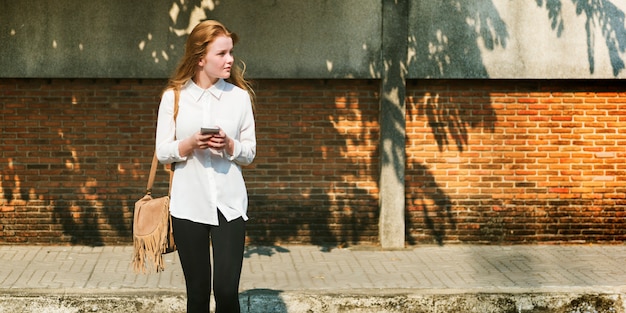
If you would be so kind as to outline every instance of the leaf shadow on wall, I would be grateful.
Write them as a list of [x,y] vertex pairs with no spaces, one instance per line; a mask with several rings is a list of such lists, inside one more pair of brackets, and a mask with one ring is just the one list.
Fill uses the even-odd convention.
[[[507,49],[509,41],[509,33],[505,22],[501,17],[492,0],[446,0],[441,2],[435,11],[429,12],[432,5],[416,3],[419,12],[426,12],[420,17],[414,34],[409,37],[410,58],[409,63],[410,74],[414,77],[443,78],[462,78],[467,77],[488,79],[489,75],[483,63],[480,47],[474,43],[481,42],[484,49],[491,50],[498,48]],[[624,12],[610,0],[569,0],[574,5],[576,15],[584,17],[584,30],[586,34],[586,43],[589,71],[593,75],[596,68],[596,41],[602,41],[606,48],[614,76],[618,76],[626,67],[622,56],[626,49],[626,20]],[[562,9],[564,0],[534,0],[537,6],[545,9],[552,28],[560,39],[567,26],[564,21]],[[596,34],[601,34],[602,38],[596,38]]]
[[[375,241],[377,236],[378,204],[376,190],[369,182],[376,181],[377,165],[377,100],[372,95],[366,99],[359,96],[361,84],[348,81],[331,81],[313,80],[311,89],[342,90],[334,92],[334,97],[320,97],[298,96],[298,92],[290,91],[292,83],[294,90],[302,89],[302,82],[281,82],[281,90],[271,91],[274,97],[292,96],[289,102],[271,102],[273,97],[259,97],[259,107],[273,116],[274,120],[257,118],[258,155],[252,166],[244,170],[249,191],[250,205],[250,220],[248,226],[248,237],[252,244],[270,244],[293,243],[318,245],[322,250]],[[375,81],[368,84],[374,94],[379,89]],[[257,90],[262,94],[268,92],[260,81]],[[346,83],[347,87],[338,87],[333,85]]]
[[491,0],[443,0],[436,7],[429,3],[415,3],[418,12],[423,12],[416,24],[416,29],[410,30],[409,43],[409,77],[446,78],[489,78],[481,53],[481,48],[477,42],[481,42],[487,50],[494,50],[499,47],[506,50],[509,39],[509,34],[505,23]]
[[[444,90],[440,87],[450,83],[410,81],[408,90],[416,90],[407,100],[407,120],[418,129],[425,127],[430,130],[429,134],[418,132],[408,132],[407,137],[407,154],[410,160],[412,155],[426,152],[429,162],[408,162],[406,179],[407,197],[407,235],[409,243],[416,243],[416,237],[422,233],[431,234],[439,245],[443,244],[447,229],[455,230],[456,225],[452,208],[461,208],[477,195],[456,194],[454,199],[449,196],[448,182],[460,183],[464,181],[464,173],[480,166],[467,160],[460,164],[461,160],[468,157],[463,155],[472,143],[468,140],[471,134],[493,133],[497,116],[491,103],[490,90],[486,89],[480,81],[467,81],[465,85],[467,89],[462,101],[459,96],[460,90]],[[439,153],[434,152],[426,147],[437,146]],[[426,90],[440,90],[434,93]],[[424,224],[424,230],[418,225]]]
[[[467,82],[476,86],[466,91],[450,90],[449,85],[454,84],[454,80],[437,81],[407,80],[406,116],[408,124],[419,123],[416,129],[424,128],[429,129],[430,135],[407,128],[407,143],[408,157],[405,176],[406,200],[406,236],[408,244],[427,243],[431,240],[440,245],[444,243],[448,230],[457,230],[453,208],[462,205],[451,197],[447,184],[449,177],[461,180],[458,173],[449,174],[445,181],[436,166],[444,154],[459,156],[468,149],[470,133],[474,130],[492,132],[496,118],[496,113],[490,102],[489,87],[472,80]],[[506,24],[491,0],[475,0],[452,1],[441,1],[436,11],[425,15],[426,20],[417,21],[419,26],[409,40],[408,77],[450,78],[461,77],[489,78],[478,43],[482,43],[486,49],[507,48],[509,34]],[[429,152],[433,160],[411,160],[412,150],[422,151],[422,146],[432,145],[434,141],[440,154]],[[432,4],[417,4],[419,11],[433,9]],[[473,195],[460,195],[469,199]],[[414,95],[411,90],[418,90]]]
[[[93,177],[88,173],[104,170],[109,173],[108,177],[114,182],[125,178],[118,177],[119,167],[117,163],[104,162],[100,158],[84,155],[72,145],[74,141],[84,141],[87,134],[80,132],[59,130],[58,134],[59,138],[46,146],[55,147],[54,155],[63,160],[63,164],[50,164],[49,168],[54,170],[55,175],[61,184],[59,192],[63,191],[63,195],[51,200],[53,211],[53,223],[60,225],[65,236],[70,238],[63,240],[75,244],[94,246],[101,246],[108,242],[105,237],[111,237],[105,232],[114,232],[113,236],[131,238],[129,213],[132,209],[128,200],[123,195],[133,194],[133,189],[120,190],[109,182]],[[99,143],[99,139],[94,139],[97,146],[106,146],[105,142]],[[101,132],[108,132],[104,128]]]
[[[480,47],[475,42],[482,42],[485,48],[492,50],[499,48],[506,49],[509,39],[507,27],[493,4],[492,0],[468,1],[442,1],[440,5],[446,7],[427,17],[429,21],[421,21],[422,25],[428,25],[418,29],[415,37],[409,37],[409,77],[449,78],[478,77],[489,78],[482,60]],[[459,154],[468,150],[468,134],[476,129],[493,132],[496,114],[488,99],[489,86],[476,86],[465,95],[454,94],[445,88],[445,84],[437,85],[429,84],[430,91],[414,95],[414,99],[407,101],[408,111],[425,118],[440,152],[447,152],[454,146]],[[425,233],[431,233],[438,243],[442,244],[447,230],[455,227],[451,207],[467,205],[480,205],[481,201],[455,200],[449,196],[444,182],[437,182],[432,173],[432,164],[407,164],[407,223],[407,238],[410,243],[414,243]],[[576,14],[585,18],[589,72],[594,74],[596,61],[595,41],[603,39],[615,77],[626,67],[621,56],[626,50],[626,37],[625,14],[610,0],[571,0],[575,7]],[[545,7],[553,29],[559,38],[565,28],[562,12],[563,0],[535,0],[538,7]],[[480,236],[487,241],[493,241],[493,236],[485,233],[481,229]],[[471,98],[470,102],[459,102],[459,99]],[[483,96],[472,97],[472,93],[482,93]],[[593,36],[602,33],[602,39]],[[429,60],[419,64],[417,60]]]
[[2,180],[0,180],[2,187],[2,192],[4,201],[7,205],[11,205],[15,201],[23,200],[28,201],[29,199],[29,194],[25,188],[21,188],[22,183],[16,169],[15,168],[13,159],[10,158],[6,160],[7,162],[7,167],[0,172]]
[[[606,46],[614,76],[617,77],[626,66],[620,54],[626,52],[626,34],[625,13],[616,6],[609,0],[571,0],[575,7],[577,16],[584,15],[587,44],[587,53],[590,73],[594,74],[596,61],[595,40],[596,28],[599,28],[604,40]],[[539,7],[544,7],[548,12],[548,18],[550,19],[552,29],[556,31],[557,37],[561,37],[566,26],[562,16],[562,0],[535,0]]]
[[[105,168],[115,167],[117,164],[107,164],[100,159],[82,155],[81,151],[72,146],[73,140],[84,141],[90,133],[66,130],[69,135],[58,129],[58,138],[52,137],[47,129],[31,129],[24,127],[29,130],[29,134],[35,134],[40,131],[46,132],[38,139],[32,141],[37,143],[33,149],[27,151],[30,158],[24,157],[15,161],[8,159],[8,165],[2,172],[3,206],[17,206],[29,208],[26,213],[16,213],[10,210],[3,214],[6,219],[3,230],[10,234],[14,233],[14,224],[18,224],[16,229],[24,229],[25,225],[41,232],[37,237],[42,239],[31,241],[18,235],[13,240],[24,241],[28,243],[76,244],[94,246],[101,246],[108,242],[106,237],[131,237],[128,207],[129,203],[123,198],[125,194],[131,194],[132,190],[116,190],[107,183],[90,176],[89,172],[98,172]],[[61,112],[58,102],[46,104],[45,110]],[[24,163],[19,161],[32,159],[37,156],[48,162]],[[38,112],[35,108],[31,114],[57,117],[52,114]]]
[[[367,200],[353,200],[345,199],[338,201],[331,201],[324,189],[302,190],[309,195],[291,196],[281,199],[274,196],[264,195],[259,192],[255,194],[250,194],[250,218],[247,228],[247,235],[251,244],[268,246],[270,247],[248,249],[245,254],[258,254],[270,256],[276,252],[288,252],[288,250],[279,246],[282,244],[312,244],[320,247],[321,251],[328,251],[336,247],[346,247],[375,239],[376,225],[371,223],[379,218],[377,212],[359,212],[361,207],[368,208],[360,202],[367,202]],[[353,191],[352,196],[370,197],[367,191]],[[332,184],[332,179],[339,179],[335,177],[325,177],[326,184]],[[288,190],[283,191],[287,194],[292,193]],[[368,231],[370,235],[362,235]]]

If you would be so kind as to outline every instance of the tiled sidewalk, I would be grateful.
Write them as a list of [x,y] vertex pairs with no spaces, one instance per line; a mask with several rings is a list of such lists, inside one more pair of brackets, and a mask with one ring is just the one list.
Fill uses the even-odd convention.
[[[289,246],[247,247],[240,287],[242,291],[261,290],[333,292],[392,292],[400,290],[421,290],[428,293],[439,292],[495,292],[586,291],[620,293],[626,289],[626,245],[520,246],[484,246],[449,245],[445,246],[424,246],[394,251],[384,251],[374,248],[333,249],[328,251],[317,246]],[[0,290],[47,290],[51,292],[113,292],[132,289],[159,290],[184,293],[184,281],[177,254],[166,255],[167,270],[159,274],[143,275],[134,274],[130,265],[132,246],[87,247],[83,246],[0,246]]]

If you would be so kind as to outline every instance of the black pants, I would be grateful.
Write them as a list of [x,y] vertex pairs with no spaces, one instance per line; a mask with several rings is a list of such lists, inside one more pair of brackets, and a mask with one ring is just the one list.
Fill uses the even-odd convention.
[[213,289],[216,305],[216,313],[240,313],[238,292],[243,259],[245,236],[245,222],[241,217],[229,222],[219,213],[219,226],[214,226],[193,222],[188,220],[173,218],[173,231],[186,283],[187,299],[187,313],[209,313],[211,286],[211,276],[210,239],[213,250]]

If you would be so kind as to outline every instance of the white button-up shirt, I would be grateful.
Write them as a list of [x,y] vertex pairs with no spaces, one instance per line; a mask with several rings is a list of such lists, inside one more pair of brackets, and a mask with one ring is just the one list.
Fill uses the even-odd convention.
[[[217,83],[205,90],[199,87],[191,80],[181,88],[177,119],[173,120],[174,93],[171,89],[164,92],[159,108],[156,135],[156,150],[158,159],[162,164],[176,163],[171,189],[170,211],[172,216],[210,225],[218,225],[218,208],[228,221],[241,217],[246,221],[248,200],[246,188],[240,165],[249,165],[256,155],[256,145],[255,124],[249,93],[221,79]],[[198,132],[200,127],[219,126],[234,142],[234,155],[227,155],[226,151],[205,150],[197,149],[187,156],[179,156],[179,142]]]

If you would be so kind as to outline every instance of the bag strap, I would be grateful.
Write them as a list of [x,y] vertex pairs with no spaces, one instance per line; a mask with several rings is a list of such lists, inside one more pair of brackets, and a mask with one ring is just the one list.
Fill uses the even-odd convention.
[[[157,156],[155,151],[153,158],[149,175],[148,182],[146,189],[146,194],[151,195],[156,173],[158,162]],[[175,93],[174,110],[173,118],[176,123],[179,107],[180,89],[175,88],[174,91]],[[170,177],[168,195],[171,191],[171,187],[173,176],[174,167],[173,164],[170,167]]]

